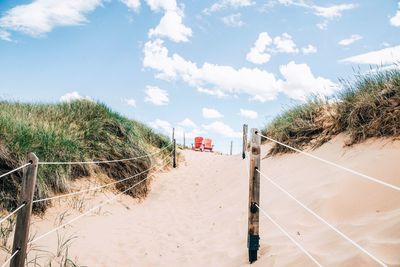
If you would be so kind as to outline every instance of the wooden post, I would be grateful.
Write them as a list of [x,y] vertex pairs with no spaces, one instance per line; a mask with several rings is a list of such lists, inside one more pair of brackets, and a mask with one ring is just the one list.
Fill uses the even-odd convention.
[[186,149],[186,145],[185,132],[183,132],[183,148]]
[[250,157],[249,180],[249,198],[248,221],[248,242],[249,262],[252,263],[257,260],[257,254],[259,247],[259,210],[257,205],[259,205],[260,193],[260,173],[256,170],[260,170],[260,151],[261,137],[257,134],[258,130],[254,128],[250,130],[252,134],[251,139],[251,152]]
[[248,126],[249,125],[245,124],[243,126],[243,143],[242,154],[242,158],[245,159],[246,157],[247,144],[248,132]]
[[19,251],[14,258],[10,261],[10,267],[24,267],[27,253],[27,245],[29,236],[29,232],[32,210],[32,203],[33,199],[36,180],[38,165],[38,159],[34,153],[29,153],[27,157],[28,162],[33,163],[24,169],[22,185],[19,202],[20,205],[25,203],[25,206],[19,210],[17,217],[12,252],[13,255],[17,250]]
[[231,141],[230,144],[230,155],[232,155],[233,141]]
[[173,168],[176,168],[176,141],[177,140],[173,139]]
[[175,128],[173,128],[172,131],[172,141],[175,140]]

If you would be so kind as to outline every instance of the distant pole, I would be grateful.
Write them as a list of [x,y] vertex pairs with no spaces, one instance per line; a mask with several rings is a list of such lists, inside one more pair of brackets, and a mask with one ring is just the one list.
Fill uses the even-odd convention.
[[186,143],[185,136],[185,132],[183,132],[183,148],[186,149]]
[[176,141],[177,140],[173,139],[173,168],[176,168]]
[[230,155],[232,155],[233,141],[231,141],[230,144]]
[[250,130],[252,134],[251,141],[251,152],[250,157],[249,180],[249,198],[248,221],[248,240],[247,244],[249,256],[249,262],[252,263],[257,260],[257,254],[259,247],[259,210],[257,206],[259,205],[260,193],[260,173],[257,171],[260,171],[260,150],[261,138],[258,134],[258,129],[254,128]]
[[25,204],[25,206],[18,211],[13,244],[12,250],[12,254],[17,252],[16,256],[12,259],[10,263],[10,267],[24,267],[27,254],[27,247],[29,236],[29,231],[31,220],[32,208],[34,192],[37,174],[38,164],[38,159],[34,153],[29,153],[27,157],[27,161],[32,163],[25,170],[24,168],[22,186],[19,199],[19,205]]
[[247,142],[248,130],[248,126],[249,125],[245,124],[243,126],[243,143],[242,154],[242,158],[244,159],[246,158]]
[[172,142],[175,138],[175,128],[173,128],[172,131]]

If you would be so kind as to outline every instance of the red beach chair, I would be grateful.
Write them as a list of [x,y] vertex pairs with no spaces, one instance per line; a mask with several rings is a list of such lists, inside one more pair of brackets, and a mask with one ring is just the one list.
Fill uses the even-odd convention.
[[208,151],[207,150],[210,152],[214,151],[213,150],[213,148],[212,139],[204,139],[203,141],[204,151]]
[[205,138],[201,137],[195,137],[194,140],[194,144],[192,144],[192,149],[196,151],[202,151],[204,150],[203,139]]

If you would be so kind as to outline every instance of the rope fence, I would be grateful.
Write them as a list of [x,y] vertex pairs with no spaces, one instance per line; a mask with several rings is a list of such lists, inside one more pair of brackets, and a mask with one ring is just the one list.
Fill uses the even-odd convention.
[[[400,187],[383,181],[379,179],[359,172],[301,150],[295,148],[259,133],[258,129],[253,128],[251,138],[250,153],[245,152],[248,150],[247,141],[243,140],[243,159],[249,157],[249,168],[247,168],[249,175],[249,209],[248,238],[249,260],[251,263],[257,260],[257,252],[259,248],[259,216],[260,212],[264,215],[278,228],[300,249],[318,266],[323,266],[308,252],[271,216],[265,210],[260,207],[260,178],[261,176],[294,201],[309,213],[344,239],[370,258],[376,263],[381,266],[388,266],[384,262],[359,244],[308,207],[276,182],[261,171],[261,137],[317,160],[346,171],[391,189],[400,191]],[[247,139],[247,125],[243,125],[243,132],[246,133],[242,137]]]
[[[0,219],[0,224],[7,220],[13,215],[17,214],[17,219],[14,233],[13,248],[11,256],[0,266],[3,267],[10,263],[10,266],[21,266],[25,262],[28,246],[87,215],[109,203],[115,200],[120,196],[125,193],[141,184],[152,176],[149,174],[143,179],[115,195],[111,198],[98,204],[82,214],[28,242],[31,216],[33,203],[37,203],[81,194],[102,189],[134,178],[149,172],[158,167],[160,167],[157,171],[161,170],[167,166],[169,162],[165,163],[167,158],[172,155],[173,167],[176,167],[176,143],[174,139],[171,143],[154,153],[144,155],[130,158],[99,161],[62,162],[40,162],[34,153],[28,153],[27,163],[9,172],[0,175],[0,178],[22,169],[28,167],[23,178],[23,187],[20,193],[19,202],[22,203],[18,208],[11,212],[6,217]],[[160,160],[165,165],[156,164],[145,170],[120,180],[78,191],[46,198],[33,200],[38,168],[39,165],[53,165],[98,164],[131,161],[147,157],[151,157],[161,153],[173,145],[172,151],[165,157]]]
[[21,166],[6,173],[0,175],[0,178],[4,177],[15,172],[24,168],[32,164],[33,163],[29,162]]

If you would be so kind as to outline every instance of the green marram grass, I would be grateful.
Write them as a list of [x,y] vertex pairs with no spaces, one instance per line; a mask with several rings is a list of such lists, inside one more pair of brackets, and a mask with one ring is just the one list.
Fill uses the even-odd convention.
[[[343,87],[339,94],[330,102],[314,98],[303,104],[289,108],[267,125],[263,131],[263,133],[277,140],[299,149],[307,147],[318,147],[339,133],[346,133],[349,137],[347,145],[355,144],[372,137],[398,137],[400,133],[400,69],[381,71],[356,76],[353,82],[342,82]],[[293,152],[289,149],[279,145],[274,145],[270,152],[270,156],[278,153]]]
[[[51,161],[77,161],[110,160],[136,157],[151,153],[170,144],[169,138],[153,132],[150,128],[139,122],[128,119],[111,110],[103,104],[87,101],[75,101],[70,103],[52,104],[31,104],[12,102],[0,102],[0,172],[4,173],[25,163],[27,152],[34,152],[42,162]],[[90,165],[39,165],[35,198],[44,198],[57,193],[67,192],[69,181],[96,173],[107,174],[111,179],[119,180],[143,171],[152,166],[157,159],[146,157],[137,160],[114,163]],[[10,210],[16,207],[22,176],[21,171],[3,178],[0,182],[0,190],[1,208]],[[148,188],[148,184],[144,183],[128,192],[131,196],[140,197],[146,195]],[[147,172],[133,179],[119,184],[118,189],[122,190],[146,177]],[[43,202],[34,204],[34,212],[43,212],[49,203]],[[160,157],[169,153],[172,148],[170,147],[162,152]]]

